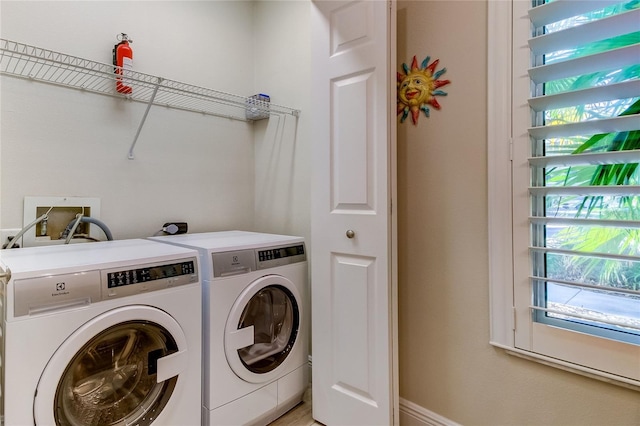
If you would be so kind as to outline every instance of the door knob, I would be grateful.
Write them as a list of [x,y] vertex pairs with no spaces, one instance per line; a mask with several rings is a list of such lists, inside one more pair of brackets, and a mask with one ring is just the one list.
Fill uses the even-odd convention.
[[354,231],[349,229],[349,230],[346,231],[346,234],[347,238],[351,239],[355,237],[355,233]]

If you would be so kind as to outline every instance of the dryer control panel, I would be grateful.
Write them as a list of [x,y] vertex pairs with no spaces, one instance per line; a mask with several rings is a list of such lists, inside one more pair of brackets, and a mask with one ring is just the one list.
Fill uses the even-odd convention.
[[304,244],[302,243],[286,246],[265,248],[263,249],[256,249],[257,267],[259,269],[263,269],[275,267],[298,262],[305,261],[306,257]]
[[214,277],[222,277],[247,273],[252,271],[277,267],[299,262],[306,261],[306,254],[304,242],[289,245],[250,249],[217,253],[212,253],[212,258]]

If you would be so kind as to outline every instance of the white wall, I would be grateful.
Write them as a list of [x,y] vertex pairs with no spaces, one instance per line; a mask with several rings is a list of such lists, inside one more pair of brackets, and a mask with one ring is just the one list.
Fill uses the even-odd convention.
[[300,117],[286,116],[256,123],[255,157],[256,161],[256,196],[255,200],[256,214],[256,228],[266,232],[300,235],[310,239],[310,144],[311,100],[308,95],[310,91],[310,1],[262,1],[255,2],[255,87],[260,92],[270,94],[272,102],[301,109]]
[[[263,139],[293,146],[300,139],[286,122],[284,136],[270,137],[269,132],[279,122],[277,117],[253,124],[152,106],[135,148],[135,160],[128,160],[127,154],[146,106],[138,103],[2,76],[1,83],[0,182],[0,228],[21,228],[23,196],[74,196],[97,197],[101,198],[101,218],[111,229],[116,239],[150,236],[166,221],[181,220],[189,223],[190,232],[227,229],[249,229],[295,233],[305,232],[305,215],[296,215],[297,226],[280,226],[269,209],[266,224],[256,219],[263,210],[273,208],[268,202],[255,213],[256,202],[260,203],[266,189],[281,188],[285,175],[274,175],[270,167],[276,164],[255,161],[254,148]],[[247,1],[133,1],[121,2],[1,1],[1,37],[109,64],[116,34],[126,31],[133,40],[134,70],[243,96],[266,91],[280,104],[296,106],[305,95],[290,95],[281,99],[278,92],[288,84],[269,80],[287,77],[281,73],[264,75],[256,69],[260,38],[255,28],[261,17],[254,14],[254,3]],[[286,201],[305,210],[304,199],[298,206],[288,191]],[[283,157],[289,170],[294,155],[290,152]],[[260,172],[261,191],[256,191],[256,169]],[[268,44],[261,47],[281,50],[282,44]],[[273,57],[272,68],[277,69],[280,58]],[[291,84],[292,88],[304,81],[303,75]],[[290,57],[296,50],[288,49]]]

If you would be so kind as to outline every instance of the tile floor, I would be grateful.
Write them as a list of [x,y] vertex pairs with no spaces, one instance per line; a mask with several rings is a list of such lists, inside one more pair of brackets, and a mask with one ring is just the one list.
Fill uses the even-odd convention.
[[280,418],[269,424],[269,426],[323,426],[322,424],[315,421],[312,416],[311,387],[305,393],[303,397],[303,401]]

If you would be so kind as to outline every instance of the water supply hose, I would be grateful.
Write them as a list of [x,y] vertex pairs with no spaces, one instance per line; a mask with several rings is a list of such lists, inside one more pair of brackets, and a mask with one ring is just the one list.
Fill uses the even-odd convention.
[[6,249],[11,249],[22,236],[25,233],[34,226],[41,222],[43,220],[48,218],[48,212],[47,212],[34,220],[34,221],[29,224],[21,229],[16,236],[14,236],[8,244],[7,243]]
[[[69,244],[69,243],[73,236],[77,228],[80,223],[83,216],[83,215],[84,214],[80,213],[76,215],[76,219],[68,224],[63,233],[63,236],[66,236],[64,244]],[[74,224],[70,227],[71,223],[73,223]]]
[[81,222],[94,224],[98,226],[104,233],[108,241],[114,240],[112,234],[109,228],[101,221],[97,219],[91,217],[78,214],[67,226],[63,232],[62,238],[65,238],[65,244],[68,244],[74,233],[76,228]]
[[81,220],[83,222],[94,224],[98,226],[104,233],[107,239],[107,240],[112,241],[113,239],[112,233],[105,223],[95,218],[86,216],[83,216]]

